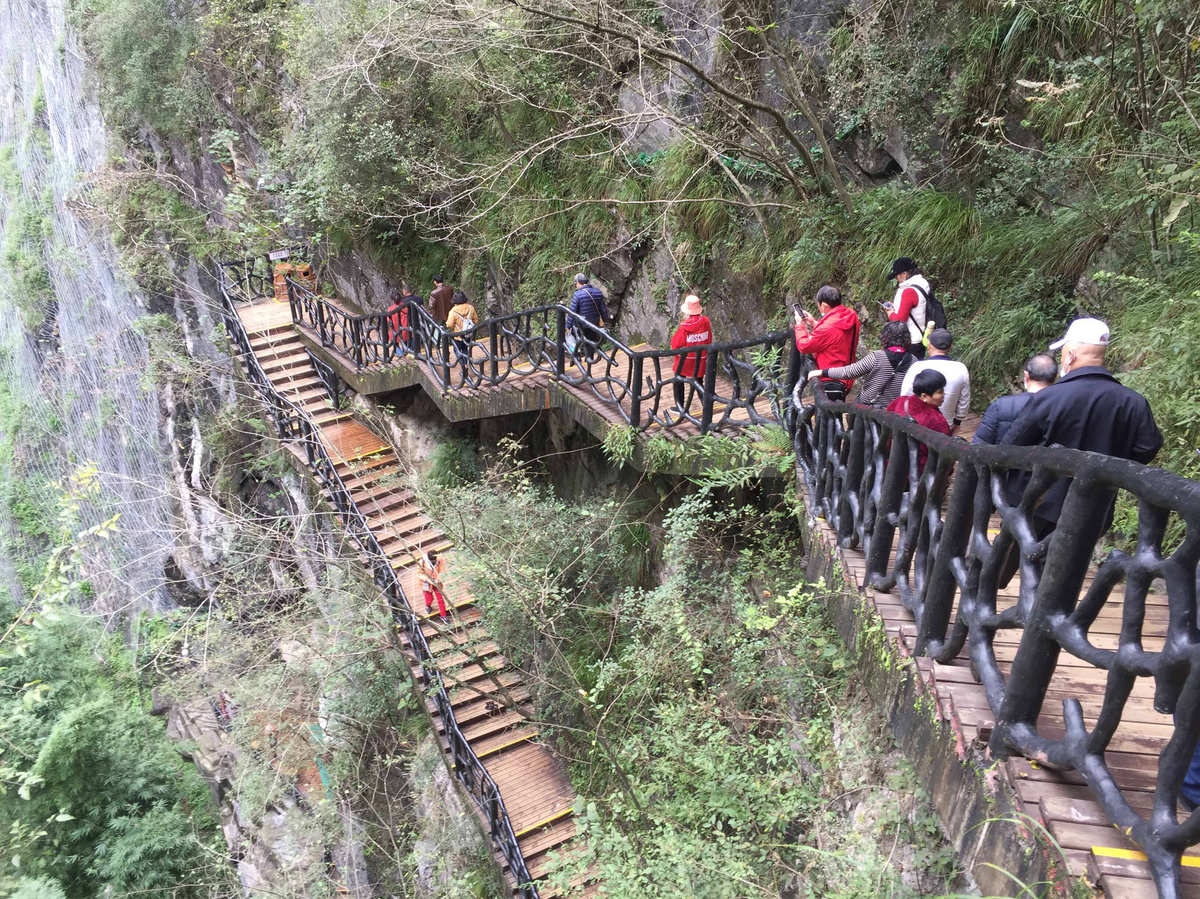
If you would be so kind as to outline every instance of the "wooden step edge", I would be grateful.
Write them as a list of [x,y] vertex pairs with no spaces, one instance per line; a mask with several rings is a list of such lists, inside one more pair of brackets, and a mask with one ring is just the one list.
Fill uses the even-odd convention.
[[[391,565],[393,570],[400,571],[415,565],[417,561],[415,557],[416,550],[404,552],[391,559]],[[439,554],[453,548],[454,544],[444,535],[440,535],[437,539],[441,541],[432,547]]]
[[570,806],[538,822],[515,833],[515,837],[519,840],[523,837],[537,830],[574,815],[574,807]]
[[531,732],[497,746],[481,751],[476,751],[477,758],[481,760],[494,756],[511,748],[531,741],[540,736],[540,731],[534,730]]
[[388,444],[375,449],[367,451],[351,457],[342,457],[335,462],[335,466],[351,465],[356,462],[371,458],[375,456],[381,456],[385,454],[391,453],[394,459],[398,462],[399,458]]

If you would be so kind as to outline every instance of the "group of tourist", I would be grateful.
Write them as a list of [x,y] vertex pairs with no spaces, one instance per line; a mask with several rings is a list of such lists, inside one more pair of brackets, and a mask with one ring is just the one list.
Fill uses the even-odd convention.
[[[410,311],[413,305],[427,308],[432,319],[451,332],[459,359],[465,365],[470,356],[472,341],[468,332],[479,324],[478,313],[463,291],[446,285],[443,275],[436,275],[428,303],[404,281],[390,294],[390,304],[385,312],[389,341],[394,344],[398,357],[418,347],[421,337]],[[675,360],[673,374],[673,392],[677,411],[683,415],[694,396],[706,371],[708,345],[712,344],[712,329],[698,296],[689,293],[681,303],[682,319],[669,344],[673,350],[686,349],[695,351],[681,354]],[[574,279],[574,289],[570,299],[566,342],[568,352],[585,364],[595,363],[601,356],[602,330],[613,322],[603,292],[591,283],[587,273],[578,273]]]
[[[901,414],[934,431],[951,436],[959,430],[970,406],[970,375],[965,365],[952,357],[953,335],[944,325],[944,311],[913,258],[903,256],[894,261],[889,277],[897,282],[892,301],[882,304],[888,320],[881,330],[880,347],[856,360],[861,324],[856,311],[844,305],[838,288],[824,285],[815,295],[819,318],[796,307],[794,333],[797,349],[815,359],[808,379],[817,381],[827,400],[844,401],[858,380],[854,402]],[[972,442],[1021,445],[1058,445],[1103,453],[1146,463],[1152,460],[1163,442],[1146,399],[1120,383],[1104,365],[1110,334],[1105,322],[1090,317],[1072,321],[1064,337],[1050,345],[1050,351],[1061,351],[1061,365],[1048,353],[1035,353],[1023,364],[1023,393],[999,398],[987,407]],[[1043,497],[1037,510],[1050,521],[1057,520],[1066,486]]]
[[416,350],[419,345],[421,331],[413,320],[410,311],[413,305],[427,308],[430,317],[452,333],[455,347],[461,360],[469,358],[471,342],[465,333],[479,324],[479,316],[474,306],[463,291],[449,286],[441,274],[434,276],[428,304],[423,297],[413,291],[408,281],[402,281],[398,290],[392,290],[389,305],[385,313],[388,325],[389,339],[395,346],[399,356],[403,356],[410,348]]

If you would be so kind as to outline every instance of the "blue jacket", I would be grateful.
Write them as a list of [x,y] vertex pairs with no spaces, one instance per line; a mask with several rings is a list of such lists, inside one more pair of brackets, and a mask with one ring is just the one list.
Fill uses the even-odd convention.
[[1019,416],[1034,394],[1026,392],[1020,394],[1000,396],[988,406],[971,442],[978,444],[998,444],[1004,437],[1010,426]]
[[602,318],[606,323],[611,320],[605,303],[603,294],[599,289],[589,284],[583,284],[574,292],[569,309],[594,325],[599,324]]

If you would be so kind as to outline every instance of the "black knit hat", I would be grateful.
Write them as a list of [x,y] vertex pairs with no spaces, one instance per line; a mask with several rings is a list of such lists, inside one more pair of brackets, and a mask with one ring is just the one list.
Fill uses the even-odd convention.
[[899,274],[904,272],[913,273],[918,272],[919,269],[915,261],[909,257],[899,257],[892,264],[890,273],[888,279],[894,278]]

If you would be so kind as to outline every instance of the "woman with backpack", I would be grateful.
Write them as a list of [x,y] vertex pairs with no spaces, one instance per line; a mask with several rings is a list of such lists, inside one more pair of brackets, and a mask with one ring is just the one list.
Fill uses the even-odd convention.
[[915,261],[909,257],[900,257],[893,261],[889,277],[895,280],[897,285],[893,301],[883,305],[890,320],[906,323],[909,334],[909,348],[919,360],[925,357],[923,338],[927,325],[932,321],[934,328],[946,328],[945,310],[935,295],[933,288],[921,272]]
[[909,351],[909,329],[905,322],[891,321],[883,327],[881,335],[881,348],[872,352],[851,365],[824,369],[813,369],[808,374],[808,379],[822,378],[840,380],[863,380],[855,401],[860,404],[884,409],[899,396],[905,375],[917,358]]

